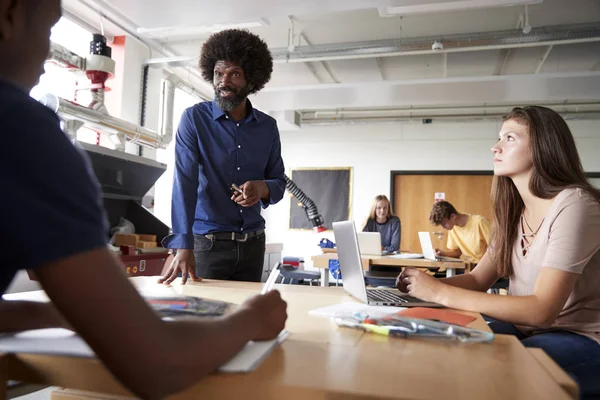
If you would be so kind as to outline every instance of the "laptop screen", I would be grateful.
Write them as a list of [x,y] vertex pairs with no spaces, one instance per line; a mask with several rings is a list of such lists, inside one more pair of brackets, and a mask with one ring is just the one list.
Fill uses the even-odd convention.
[[434,250],[431,239],[430,232],[419,232],[419,238],[422,250],[423,255],[425,259],[434,260],[436,260],[435,250]]
[[344,289],[351,295],[364,303],[368,303],[363,271],[362,266],[362,261],[359,249],[355,226],[353,221],[342,221],[338,222],[333,222],[333,227],[336,245],[337,245],[338,256]]
[[381,234],[378,232],[357,232],[356,235],[357,235],[359,250],[362,255],[382,255]]

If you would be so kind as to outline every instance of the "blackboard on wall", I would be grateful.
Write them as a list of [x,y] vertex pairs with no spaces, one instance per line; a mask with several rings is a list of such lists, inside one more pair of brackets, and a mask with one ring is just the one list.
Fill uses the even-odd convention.
[[[332,222],[337,221],[350,220],[352,168],[323,168],[319,169],[313,168],[310,169],[296,169],[291,171],[291,179],[315,204],[324,221],[324,226],[328,229],[332,229]],[[304,210],[295,197],[291,197],[290,222],[289,228],[294,229],[312,229],[313,227],[308,219]]]

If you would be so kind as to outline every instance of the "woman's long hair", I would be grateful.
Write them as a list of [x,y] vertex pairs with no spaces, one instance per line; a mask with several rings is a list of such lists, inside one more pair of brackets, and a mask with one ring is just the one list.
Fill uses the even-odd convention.
[[[538,106],[516,107],[504,117],[503,121],[514,120],[528,127],[533,165],[533,171],[529,184],[529,190],[538,198],[551,199],[566,188],[580,188],[586,191],[600,203],[600,192],[587,181],[572,133],[563,118],[557,113],[549,108]],[[494,176],[492,188],[492,197],[494,212],[494,227],[491,237],[491,254],[501,276],[508,277],[513,276],[512,254],[519,232],[520,219],[524,208],[524,202],[510,177]]]
[[387,202],[388,206],[388,210],[387,217],[388,219],[393,216],[394,216],[391,204],[387,196],[383,195],[377,195],[373,201],[371,207],[369,214],[366,219],[363,225],[363,231],[367,224],[368,224],[369,220],[376,220],[376,210],[377,204],[379,201],[383,201]]

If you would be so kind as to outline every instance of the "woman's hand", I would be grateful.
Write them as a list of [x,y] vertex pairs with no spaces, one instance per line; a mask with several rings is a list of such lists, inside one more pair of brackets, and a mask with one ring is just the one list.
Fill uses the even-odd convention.
[[396,287],[402,292],[407,293],[412,296],[420,299],[424,301],[440,303],[441,290],[443,290],[444,284],[433,277],[415,268],[405,268],[398,277],[396,283],[397,283]]

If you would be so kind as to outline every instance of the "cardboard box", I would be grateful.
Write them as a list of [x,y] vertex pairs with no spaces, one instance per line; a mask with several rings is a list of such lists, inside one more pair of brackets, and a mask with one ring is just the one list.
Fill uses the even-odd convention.
[[134,234],[116,234],[115,236],[115,240],[114,244],[115,246],[128,245],[137,246],[138,239],[138,235]]
[[138,240],[137,248],[156,248],[157,246],[157,242],[155,241],[144,241],[140,240],[139,242]]
[[156,242],[156,235],[138,234],[138,239],[139,241],[152,242]]
[[134,246],[137,248],[154,248],[158,247],[156,239],[156,235],[138,234],[116,234],[114,246]]

